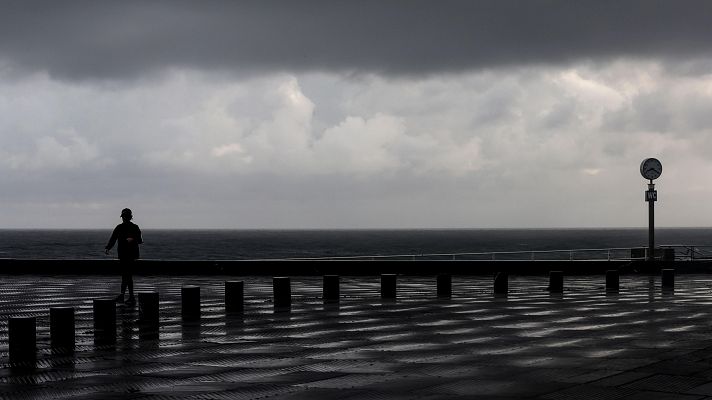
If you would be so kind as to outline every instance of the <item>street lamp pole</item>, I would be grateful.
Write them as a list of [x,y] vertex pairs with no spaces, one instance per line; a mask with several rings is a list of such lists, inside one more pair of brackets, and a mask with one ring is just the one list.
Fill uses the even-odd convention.
[[654,204],[657,200],[657,193],[653,180],[657,179],[662,173],[662,165],[659,160],[652,158],[648,158],[643,160],[640,166],[640,173],[645,179],[649,180],[648,189],[645,193],[645,199],[648,203],[649,216],[648,245],[648,250],[646,256],[646,261],[654,264],[655,256],[654,218]]
[[655,185],[651,179],[646,194],[646,199],[649,205],[648,209],[649,211],[648,250],[646,260],[650,262],[654,260],[655,255],[654,251],[655,247],[655,232],[654,228],[655,224],[654,219],[654,204],[657,199],[657,194],[655,190],[654,191]]

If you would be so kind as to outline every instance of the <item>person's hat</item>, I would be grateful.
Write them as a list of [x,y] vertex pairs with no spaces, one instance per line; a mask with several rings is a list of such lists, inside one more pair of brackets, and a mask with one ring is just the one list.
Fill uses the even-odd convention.
[[131,218],[132,216],[132,211],[128,208],[124,208],[121,212],[121,217],[126,217],[124,216]]

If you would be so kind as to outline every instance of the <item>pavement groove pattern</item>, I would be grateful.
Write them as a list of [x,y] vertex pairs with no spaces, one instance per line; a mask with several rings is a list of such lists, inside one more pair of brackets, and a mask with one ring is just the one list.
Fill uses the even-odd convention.
[[[633,275],[621,277],[620,294],[606,294],[603,275],[566,277],[563,296],[547,293],[548,276],[510,277],[508,297],[494,297],[491,277],[453,277],[453,297],[449,300],[436,299],[435,277],[398,277],[398,300],[380,300],[380,277],[341,277],[341,304],[322,304],[321,277],[292,278],[292,311],[274,313],[271,278],[245,277],[245,314],[240,317],[224,315],[224,282],[235,277],[136,277],[136,290],[160,292],[160,327],[158,340],[139,336],[137,307],[117,305],[117,344],[94,346],[92,299],[114,296],[121,278],[94,276],[0,276],[0,398],[8,399],[348,399],[712,399],[712,279],[704,275],[677,275],[674,293],[662,292],[659,277]],[[9,364],[7,323],[10,316],[36,316],[38,355],[34,364]],[[53,306],[75,306],[77,345],[74,355],[53,354],[49,340],[49,310]],[[200,323],[182,321],[180,287],[185,284],[200,285],[202,306]]]

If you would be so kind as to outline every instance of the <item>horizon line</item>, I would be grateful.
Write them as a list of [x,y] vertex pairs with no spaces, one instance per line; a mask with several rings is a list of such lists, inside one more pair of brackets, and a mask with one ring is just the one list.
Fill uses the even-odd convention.
[[[648,229],[647,226],[594,227],[588,226],[581,226],[579,227],[387,227],[361,227],[355,228],[305,227],[271,228],[257,228],[253,227],[245,228],[203,227],[146,227],[140,228],[145,231],[158,230],[191,231],[308,231],[440,231],[449,230],[453,231],[480,230],[629,230]],[[48,227],[1,227],[0,231],[71,231],[110,230],[114,228],[111,226],[106,228],[90,227],[70,227],[66,228]],[[712,226],[656,226],[655,229],[712,229]]]

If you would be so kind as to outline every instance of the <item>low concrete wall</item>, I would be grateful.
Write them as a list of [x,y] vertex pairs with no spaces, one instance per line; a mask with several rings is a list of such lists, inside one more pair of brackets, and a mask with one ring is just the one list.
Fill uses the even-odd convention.
[[[680,261],[659,263],[653,271],[645,262],[613,261],[404,261],[179,261],[141,260],[136,262],[134,270],[135,275],[222,275],[245,276],[315,276],[329,274],[348,276],[373,275],[384,273],[394,273],[408,275],[435,275],[445,273],[456,275],[485,275],[500,271],[523,275],[532,275],[545,274],[552,270],[559,270],[568,275],[585,274],[603,274],[607,270],[616,269],[623,273],[645,273],[656,272],[661,268],[674,268],[679,273],[705,273],[712,272],[712,262],[699,261],[689,262]],[[64,275],[70,274],[89,275],[120,274],[120,264],[114,260],[50,260],[0,259],[0,274],[14,275],[19,274]]]

